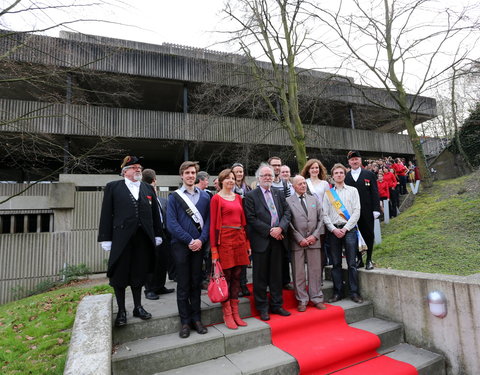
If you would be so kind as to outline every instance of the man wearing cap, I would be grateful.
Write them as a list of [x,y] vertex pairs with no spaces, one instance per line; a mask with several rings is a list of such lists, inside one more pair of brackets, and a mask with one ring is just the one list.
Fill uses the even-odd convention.
[[115,321],[115,327],[124,326],[127,322],[125,303],[125,290],[127,286],[131,287],[134,303],[133,316],[145,320],[151,318],[151,314],[144,310],[141,304],[141,291],[154,258],[154,248],[162,243],[162,231],[158,207],[153,188],[148,184],[141,182],[142,176],[142,168],[140,164],[140,159],[134,156],[126,156],[121,165],[121,174],[125,179],[108,183],[105,188],[100,220],[98,240],[105,251],[110,251],[107,274],[110,279],[110,284],[114,289],[118,307],[118,311]]
[[[350,151],[347,156],[348,162],[351,168],[350,172],[348,172],[345,178],[345,184],[357,188],[360,198],[361,210],[360,217],[358,221],[358,227],[363,238],[367,246],[366,270],[370,270],[374,268],[372,260],[372,256],[374,241],[374,220],[380,216],[380,202],[376,177],[374,173],[363,168],[361,156],[358,151]],[[357,254],[358,260],[357,267],[363,267],[364,266],[360,253]]]

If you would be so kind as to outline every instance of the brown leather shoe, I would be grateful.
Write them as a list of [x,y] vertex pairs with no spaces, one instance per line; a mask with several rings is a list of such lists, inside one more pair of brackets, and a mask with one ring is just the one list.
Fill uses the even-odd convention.
[[323,303],[319,302],[320,303],[315,304],[315,307],[320,310],[325,310],[326,308],[326,307]]
[[183,324],[179,333],[179,337],[182,338],[188,338],[190,335],[190,326],[186,324]]
[[307,305],[302,303],[299,303],[297,307],[297,310],[300,312],[305,312],[307,307]]

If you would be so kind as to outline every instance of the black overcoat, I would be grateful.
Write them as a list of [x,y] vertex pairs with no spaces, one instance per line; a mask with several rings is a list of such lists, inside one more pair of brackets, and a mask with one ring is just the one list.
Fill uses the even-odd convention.
[[115,264],[119,258],[128,242],[134,235],[140,226],[148,237],[151,243],[151,249],[147,249],[154,257],[155,237],[162,237],[162,232],[158,204],[153,187],[141,181],[138,201],[135,200],[125,183],[125,180],[119,180],[108,183],[105,188],[101,212],[99,228],[98,241],[112,241],[112,246],[108,263],[107,277],[110,277]]

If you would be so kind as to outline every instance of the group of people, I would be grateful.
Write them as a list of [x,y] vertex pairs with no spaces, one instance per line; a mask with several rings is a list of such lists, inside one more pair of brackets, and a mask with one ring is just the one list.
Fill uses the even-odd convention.
[[288,317],[291,313],[283,307],[283,289],[294,289],[300,312],[306,311],[308,305],[321,310],[325,309],[322,287],[323,268],[328,257],[333,267],[332,272],[334,291],[329,303],[343,299],[342,256],[344,251],[348,268],[348,288],[352,301],[363,303],[359,290],[357,269],[364,266],[359,250],[359,242],[367,245],[366,269],[373,269],[372,255],[374,238],[374,219],[380,215],[380,203],[375,173],[362,168],[361,154],[352,150],[347,156],[350,171],[342,164],[336,163],[331,170],[332,186],[327,182],[327,170],[319,159],[310,159],[299,174],[292,178],[288,166],[282,165],[280,157],[273,157],[260,165],[255,174],[256,180],[252,185],[246,184],[243,164],[236,163],[220,172],[215,182],[216,194],[207,191],[197,162],[185,161],[179,167],[182,186],[170,194],[166,202],[158,198],[154,189],[156,178],[154,170],[142,170],[141,159],[127,155],[121,166],[123,179],[106,185],[102,207],[98,240],[103,248],[110,251],[107,275],[114,290],[119,310],[114,325],[121,326],[126,325],[125,292],[127,286],[131,287],[134,303],[133,316],[149,320],[152,316],[141,305],[141,290],[144,285],[147,296],[174,291],[165,288],[166,258],[161,248],[168,242],[175,269],[175,277],[177,284],[177,303],[181,325],[179,337],[188,338],[192,329],[203,335],[208,331],[201,320],[200,300],[205,261],[214,265],[217,261],[222,266],[229,289],[229,299],[221,303],[225,325],[232,330],[248,324],[239,316],[239,296],[248,295],[246,269],[252,261],[253,298],[261,319],[267,321],[272,313]]
[[389,215],[393,217],[397,216],[400,201],[399,197],[402,195],[408,194],[407,187],[407,182],[413,183],[416,181],[421,179],[418,167],[411,161],[406,162],[406,158],[393,158],[389,156],[375,160],[367,160],[365,167],[365,169],[372,171],[377,177],[378,190],[379,190],[382,212],[383,210],[383,201],[387,200],[389,205]]

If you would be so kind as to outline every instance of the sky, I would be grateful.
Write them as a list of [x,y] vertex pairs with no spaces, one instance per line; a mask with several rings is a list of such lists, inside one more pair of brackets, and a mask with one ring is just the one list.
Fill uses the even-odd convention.
[[[213,31],[218,29],[222,19],[221,11],[224,0],[135,0],[127,3],[114,0],[108,0],[98,5],[86,6],[98,0],[43,0],[43,4],[74,4],[78,6],[46,11],[25,12],[21,14],[16,14],[1,20],[3,25],[15,30],[41,29],[46,25],[58,24],[75,18],[87,19],[92,21],[78,22],[68,25],[67,29],[84,33],[145,42],[154,44],[171,43],[197,47],[209,47],[222,50],[226,49],[214,43],[223,37]],[[58,36],[59,29],[55,28],[45,33],[52,36]],[[13,1],[0,0],[3,8]],[[35,1],[23,0],[25,5],[29,5]]]

